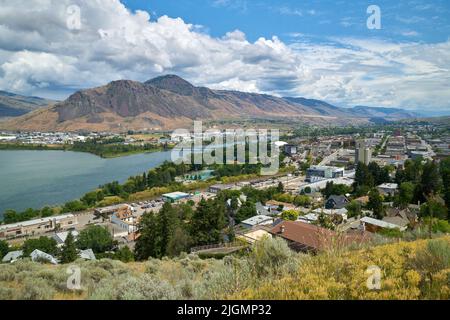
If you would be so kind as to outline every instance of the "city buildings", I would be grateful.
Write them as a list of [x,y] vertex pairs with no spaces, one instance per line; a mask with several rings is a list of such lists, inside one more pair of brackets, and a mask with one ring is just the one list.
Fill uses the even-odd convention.
[[72,214],[63,215],[45,218],[37,219],[10,224],[4,225],[0,225],[0,239],[28,236],[38,235],[46,233],[51,231],[60,230],[66,230],[75,227],[78,223],[77,217]]
[[370,147],[368,145],[365,140],[360,140],[356,142],[355,153],[355,162],[356,164],[360,162],[361,162],[367,165],[372,161],[372,151]]
[[344,177],[344,168],[335,167],[327,166],[312,166],[307,170],[306,177],[306,181],[308,182],[312,182],[325,179]]

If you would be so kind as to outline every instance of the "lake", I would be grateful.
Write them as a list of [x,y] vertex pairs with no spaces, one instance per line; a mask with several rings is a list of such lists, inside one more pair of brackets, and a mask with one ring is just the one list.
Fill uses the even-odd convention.
[[170,152],[160,152],[148,153],[110,159],[104,159],[94,155],[86,153],[55,151],[6,151],[0,150],[0,218],[6,209],[21,211],[27,208],[40,208],[47,205],[55,205],[79,198],[86,193],[93,190],[102,184],[114,181],[125,182],[129,176],[138,175],[150,169],[158,166],[170,158]]

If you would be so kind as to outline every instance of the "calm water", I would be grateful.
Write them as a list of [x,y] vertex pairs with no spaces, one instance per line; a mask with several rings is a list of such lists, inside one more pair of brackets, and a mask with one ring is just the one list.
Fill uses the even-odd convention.
[[6,209],[23,210],[27,208],[40,208],[46,205],[56,205],[78,198],[102,184],[117,180],[123,182],[130,176],[141,174],[145,171],[158,166],[166,160],[170,160],[170,152],[161,152],[135,155],[111,159],[105,159],[86,153],[82,153],[58,151],[0,151],[0,217]]

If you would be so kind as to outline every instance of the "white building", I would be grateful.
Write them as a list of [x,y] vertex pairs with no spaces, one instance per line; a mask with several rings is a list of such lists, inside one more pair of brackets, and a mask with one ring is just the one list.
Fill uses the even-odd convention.
[[379,185],[377,188],[380,193],[380,194],[385,195],[394,196],[398,188],[398,184],[394,183],[386,183]]

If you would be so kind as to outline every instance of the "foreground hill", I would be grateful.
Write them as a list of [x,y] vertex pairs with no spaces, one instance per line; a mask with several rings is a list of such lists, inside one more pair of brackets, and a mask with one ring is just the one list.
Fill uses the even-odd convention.
[[0,118],[11,117],[18,117],[40,108],[45,107],[55,102],[49,100],[37,97],[31,97],[19,95],[4,91],[0,91]]
[[[439,239],[397,243],[352,250],[326,252],[315,256],[297,254],[291,251],[283,240],[265,240],[260,242],[248,253],[242,256],[228,256],[221,260],[208,259],[203,261],[196,255],[185,255],[174,259],[150,260],[146,262],[125,264],[117,261],[103,260],[88,262],[78,261],[72,264],[80,266],[82,278],[81,290],[74,292],[67,289],[67,265],[55,266],[43,265],[26,261],[0,265],[0,299],[109,299],[113,300],[144,299],[295,299],[450,299],[450,238],[447,236]],[[372,266],[378,266],[381,271],[381,290],[370,290],[367,286],[367,269]]]
[[296,119],[300,121],[316,123],[368,123],[367,117],[352,114],[345,109],[338,108],[317,100],[311,100],[300,98],[283,98],[267,95],[221,90],[213,90],[203,87],[196,87],[180,77],[173,75],[169,75],[150,80],[144,83],[126,80],[115,81],[101,87],[76,92],[65,101],[48,108],[39,110],[8,122],[0,127],[4,129],[39,130],[45,131],[54,130],[77,131],[75,130],[110,131],[169,129],[190,126],[193,120],[233,120],[258,119]]

